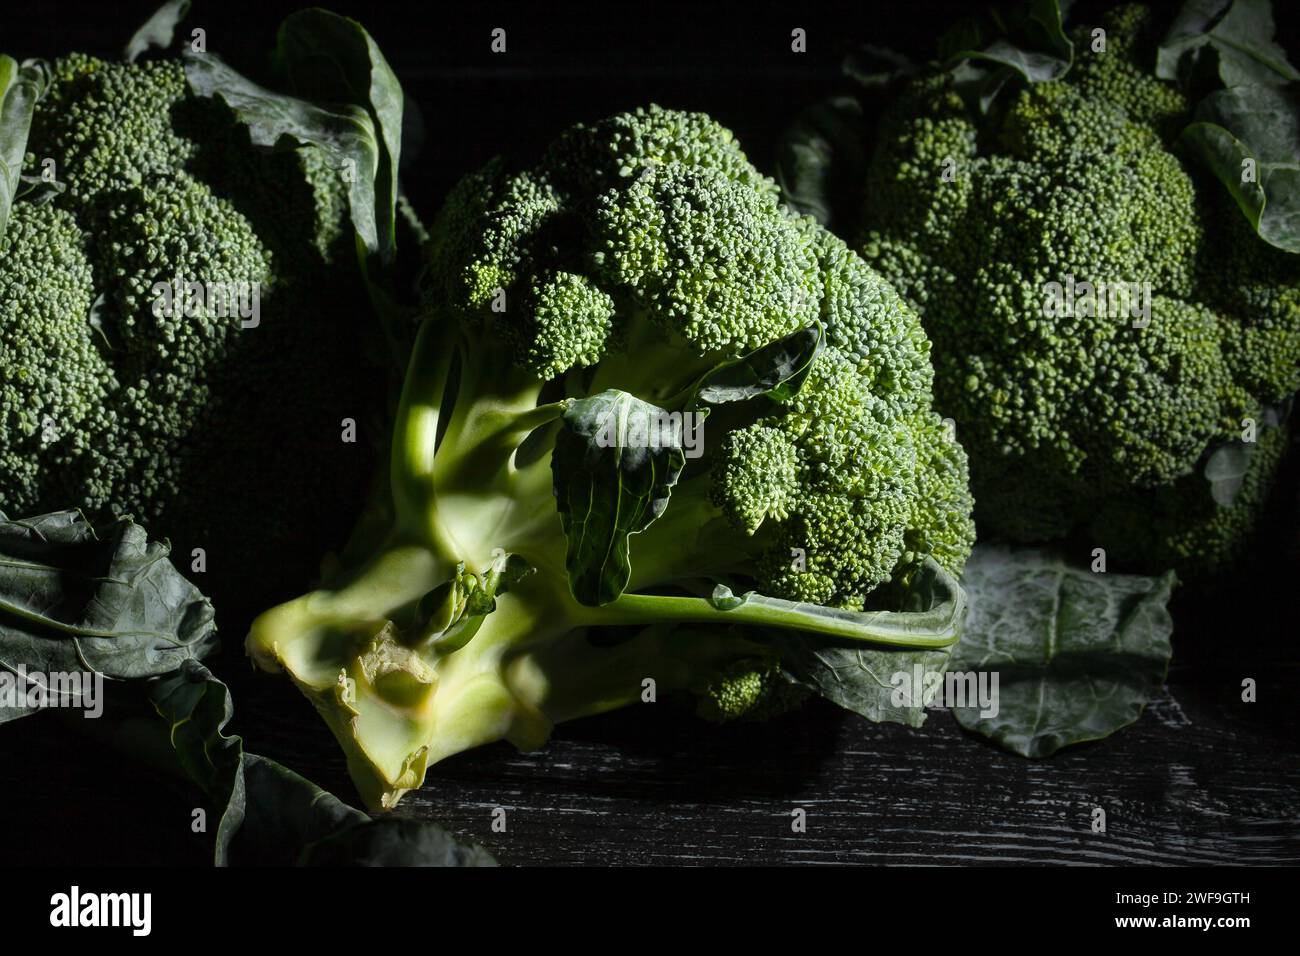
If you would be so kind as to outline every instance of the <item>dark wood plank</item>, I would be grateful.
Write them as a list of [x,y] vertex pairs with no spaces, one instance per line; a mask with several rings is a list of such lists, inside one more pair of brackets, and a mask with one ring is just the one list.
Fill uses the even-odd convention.
[[[1035,763],[997,750],[962,732],[948,714],[936,711],[921,731],[872,724],[819,703],[771,723],[712,728],[662,703],[562,726],[546,750],[520,755],[505,744],[458,756],[433,769],[423,789],[407,796],[398,813],[433,819],[489,847],[504,864],[1018,864],[1292,864],[1300,862],[1300,767],[1291,724],[1246,720],[1227,686],[1181,685],[1155,703],[1138,723],[1113,737]],[[4,761],[0,781],[8,818],[28,821],[6,837],[12,851],[48,862],[202,862],[205,843],[188,832],[189,795],[112,754],[83,755],[61,723],[41,719],[0,728],[0,741],[17,760]],[[254,746],[350,798],[351,792],[340,755],[308,706],[273,679],[244,675],[236,684],[242,725]],[[1090,832],[1093,807],[1107,811],[1107,833]],[[807,833],[791,832],[791,810],[806,810]],[[506,810],[506,833],[492,832],[494,809]]]

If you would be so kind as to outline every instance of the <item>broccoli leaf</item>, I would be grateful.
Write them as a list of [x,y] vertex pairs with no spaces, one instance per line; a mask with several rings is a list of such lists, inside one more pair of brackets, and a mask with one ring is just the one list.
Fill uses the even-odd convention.
[[1275,28],[1270,0],[1188,0],[1174,19],[1158,49],[1155,72],[1160,78],[1179,82],[1187,88],[1199,88],[1211,82],[1220,82],[1227,87],[1249,84],[1280,84],[1300,80],[1300,73],[1287,61],[1285,52],[1274,40]]
[[1213,92],[1198,105],[1194,121],[1182,133],[1178,143],[1206,164],[1227,188],[1262,240],[1289,252],[1300,252],[1300,101],[1295,93],[1300,87],[1294,84],[1287,86],[1241,86]]
[[1157,578],[1094,572],[1073,566],[1051,550],[979,545],[967,565],[963,581],[970,595],[970,612],[950,665],[953,671],[986,671],[998,674],[997,716],[982,716],[978,704],[953,708],[960,725],[1026,757],[1044,757],[1070,744],[1102,738],[1134,722],[1163,683],[1171,653],[1172,620],[1167,607],[1176,579],[1172,571]]
[[228,688],[198,661],[187,661],[180,670],[153,683],[149,698],[167,723],[174,752],[187,775],[221,811],[216,852],[217,865],[226,865],[235,851],[241,860],[278,864],[471,866],[496,865],[489,854],[477,845],[464,845],[433,822],[395,819],[372,819],[277,762],[244,750],[242,737],[222,733],[234,712]]
[[799,213],[811,216],[828,228],[844,225],[836,221],[836,210],[850,207],[845,195],[854,193],[865,165],[864,142],[868,136],[861,103],[854,96],[834,96],[818,102],[800,112],[783,132],[779,143],[775,174],[784,201]]
[[[949,656],[948,651],[895,650],[871,647],[811,644],[788,639],[781,641],[783,667],[791,679],[839,706],[875,722],[891,722],[919,728],[926,718],[925,709],[933,700],[938,689],[937,683],[924,681],[925,675],[944,675]],[[917,674],[923,675],[920,682],[915,679]]]
[[374,174],[373,210],[377,248],[383,261],[391,261],[395,247],[395,224],[404,94],[396,77],[373,38],[358,22],[320,9],[308,9],[288,16],[279,28],[276,56],[295,93],[314,102],[345,103],[365,110],[370,118],[378,152],[378,164]]
[[566,563],[574,596],[585,605],[608,604],[622,594],[631,575],[628,535],[642,531],[662,514],[685,463],[680,420],[671,419],[666,411],[619,390],[608,390],[571,403],[565,411],[552,458],[554,489],[567,542]]
[[315,144],[331,156],[347,181],[352,221],[362,248],[370,254],[388,257],[392,247],[392,210],[386,210],[381,168],[386,154],[369,111],[353,103],[327,109],[299,98],[270,91],[250,81],[210,54],[187,51],[184,58],[187,80],[197,96],[221,98],[248,129],[252,144],[270,148],[296,148],[305,143]]
[[172,43],[176,27],[187,15],[190,8],[190,0],[168,0],[138,29],[128,42],[124,52],[124,57],[129,64],[135,62],[138,57],[153,47],[167,48]]
[[813,363],[824,347],[824,331],[817,326],[794,332],[733,361],[720,365],[703,376],[695,391],[695,401],[688,403],[694,408],[700,401],[709,406],[741,401],[760,396],[766,396],[777,402],[787,402],[798,393],[811,370]]
[[233,704],[226,688],[199,662],[192,660],[150,684],[149,700],[166,723],[171,745],[185,775],[222,809],[216,833],[215,863],[219,866],[227,865],[230,844],[242,825],[246,801],[241,738],[224,736],[221,731],[233,716]]
[[1073,45],[1064,32],[1063,22],[1070,3],[1059,0],[1031,0],[1003,12],[992,8],[989,13],[963,18],[939,38],[939,55],[945,66],[953,71],[956,88],[966,101],[985,114],[1003,87],[1014,79],[1035,83],[1058,79],[1070,69],[1074,58]]
[[2,240],[12,206],[17,196],[33,113],[46,85],[46,74],[42,65],[32,62],[20,64],[11,57],[0,55],[0,240]]
[[8,520],[0,513],[0,665],[12,670],[19,664],[34,672],[94,671],[112,679],[134,679],[168,672],[215,649],[217,642],[212,604],[168,560],[169,546],[148,540],[145,530],[125,517],[111,524],[100,537],[79,511],[64,511],[22,520]]

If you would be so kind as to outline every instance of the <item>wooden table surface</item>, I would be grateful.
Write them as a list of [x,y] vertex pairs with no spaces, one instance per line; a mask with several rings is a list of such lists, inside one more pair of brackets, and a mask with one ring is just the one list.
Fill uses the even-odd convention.
[[[1300,761],[1296,757],[1297,721],[1288,702],[1241,704],[1231,686],[1183,681],[1177,668],[1168,691],[1134,725],[1110,738],[1034,762],[1002,752],[962,732],[948,713],[933,712],[922,731],[873,724],[818,701],[773,723],[713,727],[660,703],[562,726],[545,751],[521,755],[505,744],[458,756],[431,770],[424,789],[407,796],[398,813],[431,818],[487,846],[502,864],[1020,864],[1292,864],[1300,862]],[[0,764],[2,803],[26,825],[6,828],[9,850],[50,863],[205,863],[207,843],[189,833],[187,794],[112,754],[84,755],[77,736],[43,717],[0,728],[0,743],[11,758]],[[273,679],[248,675],[234,682],[239,718],[251,745],[352,800],[340,753],[305,701]],[[792,810],[806,811],[806,833],[792,833]],[[1106,833],[1090,830],[1095,807],[1106,811]],[[491,829],[496,808],[504,809],[505,833]]]

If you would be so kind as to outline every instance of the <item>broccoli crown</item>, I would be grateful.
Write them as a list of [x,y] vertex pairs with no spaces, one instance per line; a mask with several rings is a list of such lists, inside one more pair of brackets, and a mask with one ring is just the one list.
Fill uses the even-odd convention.
[[[325,268],[354,255],[342,179],[316,149],[258,153],[223,104],[191,95],[181,64],[166,60],[122,66],[75,53],[51,64],[51,82],[34,113],[25,166],[34,177],[47,169],[62,188],[38,187],[13,205],[0,266],[0,509],[21,515],[78,506],[94,519],[129,513],[170,537],[181,554],[199,546],[210,551],[210,589],[225,597],[221,581],[241,563],[275,553],[265,576],[252,575],[251,604],[274,592],[287,547],[317,556],[329,541],[320,515],[346,512],[364,477],[362,455],[339,454],[341,419],[365,412],[343,383],[356,374],[357,340],[347,303],[363,303],[359,287]],[[169,309],[158,299],[163,285],[180,294]],[[255,290],[260,316],[247,317]]]
[[693,499],[689,479],[673,496],[698,502],[700,508],[670,507],[667,517],[634,538],[633,555],[691,543],[745,568],[756,567],[760,588],[779,597],[856,608],[903,563],[932,552],[950,571],[960,569],[974,540],[964,454],[932,412],[929,343],[913,309],[839,239],[779,205],[776,186],[750,166],[730,133],[708,117],[652,107],[568,131],[534,165],[513,171],[498,161],[461,181],[432,228],[426,298],[466,327],[504,342],[513,366],[540,381],[559,380],[570,397],[615,388],[666,406],[706,370],[808,327],[821,326],[825,342],[799,392],[785,401],[750,401],[742,414],[717,414],[706,421],[707,467],[695,467],[700,492]]
[[[1130,5],[1108,14],[1105,51],[1093,52],[1089,27],[1075,31],[1076,64],[1062,80],[1030,85],[984,118],[967,110],[947,74],[915,79],[884,115],[867,177],[861,254],[917,307],[934,344],[936,406],[954,418],[970,455],[980,528],[1021,540],[1053,538],[1085,526],[1104,544],[1135,555],[1176,554],[1183,573],[1206,572],[1231,557],[1250,527],[1256,496],[1241,496],[1229,520],[1216,516],[1208,483],[1193,477],[1209,448],[1240,436],[1244,419],[1257,420],[1300,384],[1300,262],[1254,238],[1219,186],[1174,152],[1173,139],[1190,118],[1189,105],[1177,89],[1153,76],[1149,11]],[[1176,485],[1180,500],[1199,499],[1185,514],[1239,529],[1240,537],[1219,533],[1165,540],[1173,529],[1136,521],[1132,502]],[[1055,294],[1068,286],[1083,296],[1071,302]]]

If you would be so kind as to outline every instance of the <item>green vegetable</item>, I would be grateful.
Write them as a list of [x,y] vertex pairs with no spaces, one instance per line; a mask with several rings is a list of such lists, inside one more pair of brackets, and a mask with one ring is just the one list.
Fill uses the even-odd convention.
[[[57,705],[65,716],[82,707],[100,711],[92,720],[70,715],[70,722],[87,734],[165,772],[183,777],[200,790],[217,817],[214,841],[216,864],[224,865],[234,859],[267,863],[427,865],[492,865],[492,860],[481,848],[462,845],[434,823],[369,818],[272,760],[244,751],[241,738],[222,733],[234,710],[228,690],[200,661],[218,648],[212,604],[171,565],[166,544],[149,540],[143,528],[124,518],[97,532],[78,510],[12,520],[0,513],[0,669],[23,690],[18,706],[0,705],[0,723],[36,713],[42,707]],[[47,690],[41,707],[27,707],[30,683]],[[102,692],[87,683],[97,675],[103,682]],[[55,677],[80,677],[75,687]]]
[[[1275,142],[1258,134],[1263,215],[1248,224],[1192,156],[1180,152],[1179,135],[1192,117],[1191,104],[1176,87],[1152,74],[1157,34],[1148,10],[1126,5],[1105,16],[1106,50],[1094,52],[1089,26],[1074,28],[1075,63],[1062,79],[1013,88],[984,116],[965,106],[951,73],[933,73],[910,82],[884,117],[866,180],[862,253],[921,313],[934,343],[936,408],[952,416],[972,459],[972,482],[981,532],[1021,541],[1046,541],[1080,530],[1116,558],[1203,579],[1230,566],[1248,542],[1285,441],[1267,422],[1300,384],[1300,257],[1259,241],[1250,226],[1287,248],[1296,191],[1286,163],[1294,164],[1298,129],[1225,104],[1246,100],[1241,88],[1222,92],[1216,117],[1239,131],[1274,123]],[[1208,461],[1225,445],[1258,444],[1228,505]],[[1052,287],[1100,283],[1131,296],[1061,308],[1049,309]]]
[[1275,27],[1270,0],[1188,0],[1171,23],[1159,46],[1155,62],[1155,75],[1166,80],[1179,80],[1185,87],[1204,83],[1209,73],[1225,87],[1245,85],[1290,83],[1300,79],[1300,73],[1287,61],[1285,51],[1274,41]]
[[950,666],[953,671],[995,673],[998,677],[997,714],[981,713],[980,705],[954,706],[954,714],[960,725],[1026,757],[1044,757],[1069,744],[1102,738],[1134,722],[1162,686],[1171,654],[1170,637],[1173,625],[1167,606],[1175,580],[1172,572],[1156,578],[1093,572],[1075,567],[1051,551],[982,545],[975,549],[962,580],[970,593],[970,612]]
[[[340,739],[359,790],[371,806],[390,807],[439,759],[502,738],[525,750],[542,745],[555,723],[676,691],[696,693],[701,711],[720,720],[782,709],[804,687],[830,692],[809,673],[808,658],[848,647],[883,656],[921,651],[942,657],[957,638],[965,600],[956,579],[973,541],[964,453],[931,408],[929,346],[914,311],[838,239],[779,205],[774,183],[754,171],[730,134],[705,116],[650,108],[569,130],[534,164],[513,171],[497,160],[460,182],[432,227],[424,285],[427,313],[414,348],[394,429],[390,501],[377,502],[372,515],[392,514],[387,531],[362,522],[374,552],[351,562],[326,588],[270,610],[253,623],[246,647],[259,667],[287,671]],[[874,718],[918,722],[919,705],[857,707]]]
[[[365,491],[367,427],[381,405],[385,382],[358,360],[368,346],[371,306],[363,276],[376,285],[391,253],[401,89],[360,25],[318,10],[294,14],[280,29],[280,61],[290,87],[328,94],[328,105],[254,86],[209,54],[142,56],[153,43],[166,43],[180,8],[164,10],[130,45],[134,63],[111,63],[74,52],[49,64],[18,65],[0,57],[0,357],[0,509],[31,514],[75,502],[97,521],[130,514],[171,539],[179,554],[206,551],[206,584],[230,609],[242,601],[257,605],[298,586],[325,546],[334,544]],[[326,71],[347,91],[315,79]],[[346,419],[359,434],[345,442]]]
[[[1213,92],[1198,105],[1194,121],[1183,132],[1178,143],[1200,158],[1225,186],[1262,239],[1291,253],[1300,253],[1300,164],[1295,147],[1300,141],[1300,107],[1293,91],[1260,85],[1240,86]],[[1255,176],[1243,182],[1243,170],[1249,162]]]
[[[9,520],[0,511],[0,667],[17,674],[20,666],[36,674],[90,672],[117,681],[140,679],[179,669],[186,661],[204,657],[218,647],[211,603],[169,562],[167,545],[149,541],[143,528],[127,520],[116,521],[99,536],[79,511],[66,511],[20,520]],[[0,723],[30,714],[30,710],[0,708]]]
[[1071,68],[1075,54],[1074,47],[1063,27],[1063,8],[1069,4],[1056,0],[1028,0],[959,20],[938,39],[938,56],[952,71],[954,86],[967,102],[984,114],[1001,91],[1018,78],[1028,82],[1040,82],[1059,79]]

